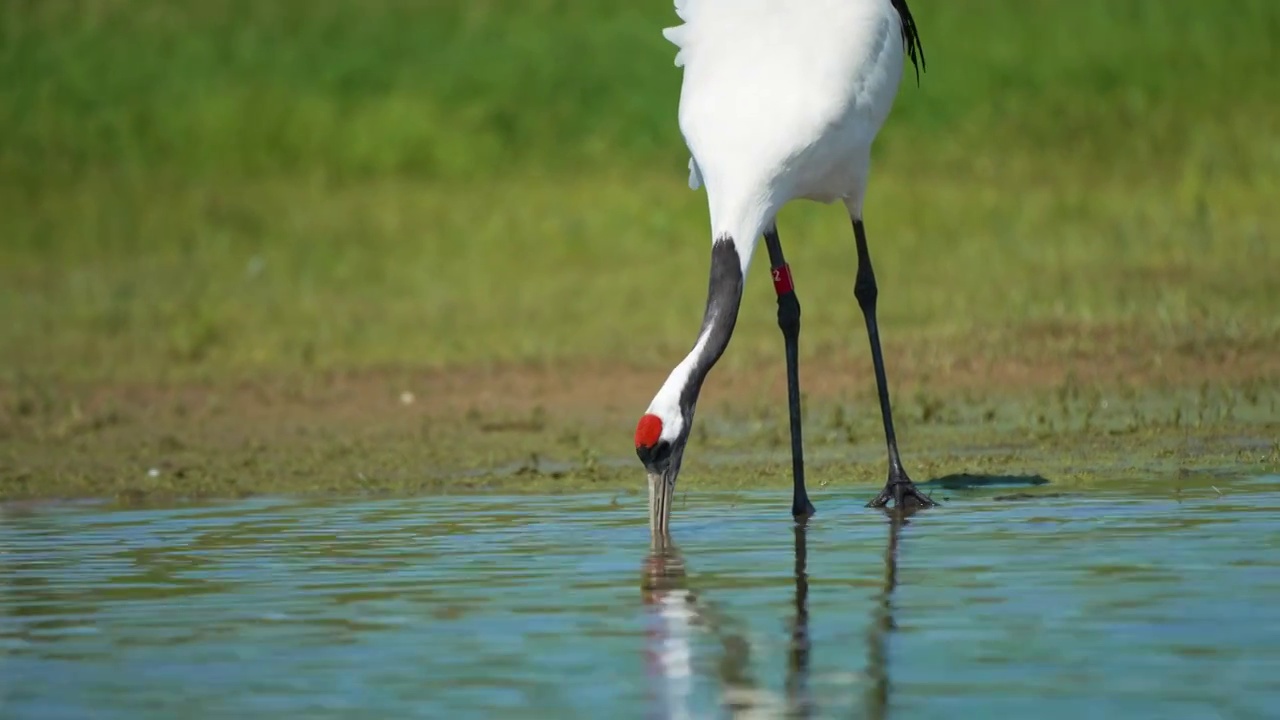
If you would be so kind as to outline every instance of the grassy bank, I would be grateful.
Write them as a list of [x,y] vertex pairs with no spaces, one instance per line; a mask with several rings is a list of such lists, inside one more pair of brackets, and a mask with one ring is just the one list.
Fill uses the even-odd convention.
[[[322,403],[324,418],[308,412],[308,399],[352,375],[393,407],[399,392],[379,378],[453,377],[449,393],[417,393],[418,422],[438,428],[455,412],[543,413],[543,429],[518,442],[501,434],[427,439],[390,419],[412,462],[438,476],[512,464],[537,445],[560,463],[579,457],[624,458],[633,415],[688,346],[701,316],[707,258],[704,196],[686,189],[685,155],[674,119],[680,76],[659,30],[677,20],[668,4],[438,2],[43,1],[0,8],[0,472],[14,496],[146,472],[162,435],[177,437],[185,465],[230,482],[219,462],[255,435],[280,439],[282,468],[333,439],[281,440],[269,423],[358,435],[373,411],[353,399]],[[1266,404],[1279,378],[1280,316],[1275,311],[1280,175],[1280,99],[1271,70],[1280,62],[1280,6],[1266,0],[1236,2],[1228,14],[1213,4],[1156,0],[1050,2],[914,0],[929,63],[919,88],[907,82],[877,147],[866,216],[881,287],[881,313],[894,386],[905,401],[932,388],[939,401],[967,407],[997,393],[1030,412],[1073,374],[1099,395],[1127,385],[1171,396],[1209,385]],[[864,413],[865,340],[852,294],[852,237],[838,208],[793,206],[779,220],[804,307],[803,355],[816,413]],[[722,388],[782,371],[772,294],[755,267],[734,342],[717,372]],[[189,411],[193,395],[224,395],[246,437],[200,425],[198,412],[158,412],[175,395]],[[517,379],[543,372],[575,372],[599,393],[583,403]],[[287,418],[231,388],[272,388],[290,386]],[[294,474],[258,468],[246,483],[264,488]],[[493,377],[513,378],[507,405],[491,401]],[[856,389],[825,398],[822,387],[851,372]],[[1263,446],[1276,429],[1264,423],[1246,431]],[[1227,435],[1239,416],[1221,416],[1212,426]],[[962,435],[935,439],[942,451],[964,442]],[[1024,369],[1011,391],[1008,365]],[[591,419],[599,435],[574,430]]]
[[[149,178],[161,170],[185,179],[237,176],[492,178],[515,164],[554,172],[626,164],[677,172],[684,162],[673,117],[679,82],[672,49],[657,31],[677,21],[670,4],[553,0],[523,3],[294,0],[265,4],[242,0],[110,0],[7,3],[2,11],[4,51],[0,72],[0,125],[6,139],[0,169],[39,185],[100,170]],[[1257,125],[1272,111],[1276,93],[1268,71],[1279,59],[1280,10],[1266,0],[1241,0],[1228,13],[1201,3],[1136,0],[1075,2],[980,0],[962,5],[936,0],[916,0],[930,68],[921,89],[907,89],[881,144],[887,172],[957,163],[967,171],[976,156],[989,155],[997,168],[1017,161],[1044,168],[1043,155],[1097,163],[1095,174],[1175,172],[1207,162],[1238,173],[1255,167]]]
[[[530,2],[515,9],[486,3],[15,2],[4,9],[4,58],[0,66],[0,273],[0,347],[8,370],[112,378],[401,363],[420,365],[584,357],[666,362],[690,343],[705,287],[705,210],[702,195],[684,189],[684,153],[673,117],[680,78],[658,29],[675,19],[664,2],[619,11],[607,3]],[[988,0],[969,4],[918,3],[930,66],[920,89],[906,85],[879,147],[867,212],[891,336],[1054,321],[1087,324],[1137,321],[1163,332],[1275,335],[1277,319],[1265,291],[1280,254],[1273,199],[1280,187],[1279,96],[1269,70],[1279,60],[1280,10],[1267,1],[1239,3],[1229,14],[1199,3],[1138,2],[1020,3]],[[849,293],[853,259],[847,225],[837,209],[798,206],[781,218],[805,303],[807,352],[843,345],[860,320]],[[764,351],[774,345],[769,292],[753,282],[735,355]]]

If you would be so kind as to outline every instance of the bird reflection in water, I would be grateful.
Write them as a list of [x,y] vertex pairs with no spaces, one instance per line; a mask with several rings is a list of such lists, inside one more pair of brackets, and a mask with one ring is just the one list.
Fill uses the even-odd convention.
[[642,588],[644,604],[649,611],[649,643],[647,659],[657,692],[658,716],[666,718],[686,718],[701,717],[693,708],[694,673],[693,664],[694,631],[708,631],[721,641],[724,651],[717,668],[725,706],[734,715],[754,707],[755,683],[749,674],[750,652],[748,643],[714,607],[700,600],[689,587],[684,557],[669,537],[655,538],[645,562]]
[[[816,709],[809,685],[812,642],[809,630],[807,520],[794,525],[794,608],[790,628],[784,701],[758,687],[750,674],[750,647],[740,631],[709,602],[698,597],[690,587],[684,557],[670,538],[656,539],[644,563],[643,597],[650,621],[647,658],[655,690],[655,715],[666,718],[690,718],[702,716],[694,707],[694,634],[709,632],[724,648],[716,670],[723,705],[731,717],[762,716],[812,717]],[[888,536],[883,556],[882,581],[874,601],[866,638],[865,691],[862,700],[863,716],[877,720],[887,717],[891,690],[887,646],[895,627],[892,597],[897,584],[897,559],[901,532],[912,510],[886,509]]]

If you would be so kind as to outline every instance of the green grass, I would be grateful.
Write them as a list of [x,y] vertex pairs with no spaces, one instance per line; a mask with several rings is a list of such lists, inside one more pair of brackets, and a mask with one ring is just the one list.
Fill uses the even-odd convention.
[[[708,254],[704,196],[686,189],[685,152],[674,120],[680,76],[659,30],[677,21],[668,3],[334,0],[259,2],[244,0],[43,0],[4,3],[0,16],[0,362],[8,375],[115,379],[229,375],[392,364],[441,365],[582,358],[664,365],[687,349],[700,319]],[[1274,298],[1280,187],[1279,5],[1269,0],[1241,0],[1230,8],[1189,0],[971,0],[914,0],[929,64],[919,89],[907,82],[877,148],[867,211],[887,342],[994,332],[1013,343],[1032,325],[1135,325],[1154,337],[1272,343],[1280,339]],[[779,220],[805,308],[804,353],[812,355],[863,342],[851,291],[854,262],[850,231],[838,208],[793,206]],[[727,364],[778,351],[772,294],[757,267]]]

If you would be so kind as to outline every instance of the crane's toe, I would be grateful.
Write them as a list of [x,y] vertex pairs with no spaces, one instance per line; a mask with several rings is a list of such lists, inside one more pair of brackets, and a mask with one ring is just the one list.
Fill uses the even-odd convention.
[[920,491],[911,480],[904,476],[900,478],[890,478],[880,493],[868,503],[866,507],[881,508],[887,507],[891,503],[895,509],[910,510],[917,510],[936,506],[938,504]]

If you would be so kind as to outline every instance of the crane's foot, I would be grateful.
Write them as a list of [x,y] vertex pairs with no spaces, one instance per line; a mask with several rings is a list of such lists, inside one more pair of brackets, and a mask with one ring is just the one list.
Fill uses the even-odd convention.
[[892,502],[895,509],[912,511],[937,506],[935,502],[919,491],[904,471],[897,476],[891,475],[883,490],[872,500],[868,503],[866,507],[885,508]]
[[792,516],[798,521],[806,519],[816,514],[816,509],[807,497],[793,498]]

